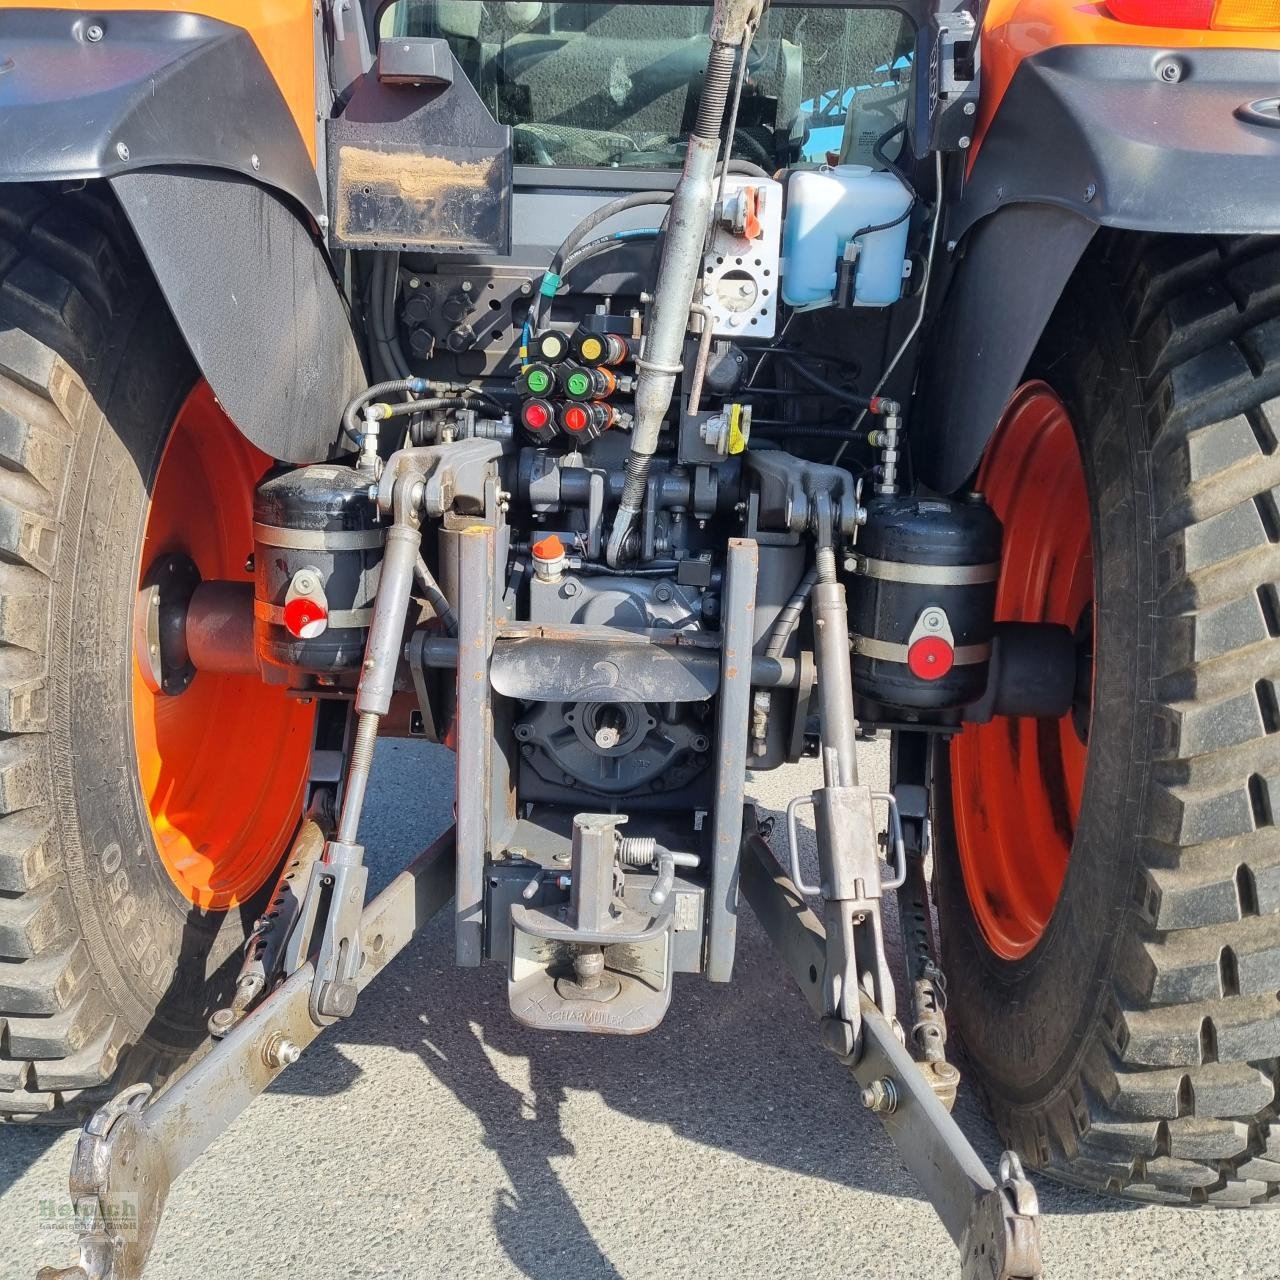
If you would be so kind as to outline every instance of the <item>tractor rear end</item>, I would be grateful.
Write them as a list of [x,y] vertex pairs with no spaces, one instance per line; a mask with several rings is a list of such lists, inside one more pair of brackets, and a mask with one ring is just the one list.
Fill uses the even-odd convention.
[[[1280,892],[1271,789],[1279,773],[1280,117],[1274,95],[1280,16],[1226,0],[1180,6],[1175,29],[1157,0],[884,9],[722,0],[713,5],[211,3],[190,14],[33,4],[0,7],[0,728],[0,1109],[14,1119],[85,1118],[72,1175],[81,1253],[64,1278],[140,1276],[172,1183],[441,910],[451,912],[456,963],[503,965],[512,1017],[535,1030],[638,1035],[662,1023],[684,973],[730,982],[741,901],[749,903],[818,1019],[818,1041],[846,1066],[956,1243],[966,1278],[1040,1275],[1034,1172],[1150,1201],[1265,1204],[1280,1183],[1275,1097]],[[361,822],[379,735],[447,743],[457,757],[456,824],[370,902]],[[949,1115],[960,1079],[955,1040],[1010,1149],[989,1172]],[[818,758],[822,785],[794,799],[777,831],[747,801],[747,772]],[[858,776],[858,740],[891,737],[891,790],[875,792]],[[815,829],[819,877],[806,884],[799,826]],[[885,942],[887,896],[904,931],[900,970]]]

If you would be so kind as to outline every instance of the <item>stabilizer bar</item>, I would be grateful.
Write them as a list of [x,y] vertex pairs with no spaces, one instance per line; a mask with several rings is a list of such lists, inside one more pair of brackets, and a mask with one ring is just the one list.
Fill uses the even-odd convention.
[[[314,969],[309,960],[152,1102],[149,1085],[133,1086],[98,1111],[86,1124],[76,1145],[70,1187],[80,1230],[78,1263],[67,1269],[42,1268],[37,1280],[138,1280],[159,1226],[170,1185],[323,1030],[309,1015]],[[454,896],[454,832],[451,828],[412,861],[363,912],[360,928],[365,957],[355,982],[361,991]]]
[[[948,1233],[961,1251],[961,1280],[1034,1280],[1041,1275],[1036,1195],[1012,1152],[1002,1158],[998,1185],[874,1002],[863,995],[861,1002],[863,1031],[861,1055],[850,1068],[863,1092],[864,1103],[876,1111],[909,1171],[932,1203]],[[740,883],[744,894],[816,1015],[824,1015],[823,979],[826,963],[826,939],[822,925],[759,834],[744,839]]]

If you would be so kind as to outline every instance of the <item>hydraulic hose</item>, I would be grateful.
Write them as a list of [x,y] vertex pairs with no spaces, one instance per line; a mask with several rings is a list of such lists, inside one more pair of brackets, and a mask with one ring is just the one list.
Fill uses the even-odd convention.
[[378,383],[367,388],[351,400],[344,411],[343,418],[343,428],[350,439],[358,445],[360,433],[357,420],[360,411],[366,404],[385,396],[404,393],[422,395],[429,389],[429,382],[425,378],[410,377]]
[[442,623],[450,636],[458,636],[458,620],[457,615],[426,563],[425,559],[419,554],[414,567],[415,578],[428,603]]
[[870,397],[851,392],[837,386],[811,370],[801,361],[785,352],[780,352],[778,357],[803,380],[818,390],[832,398],[860,409],[870,409],[872,401]]
[[623,490],[605,551],[608,565],[617,566],[627,558],[627,543],[643,505],[649,472],[663,422],[673,396],[703,250],[714,202],[720,139],[739,46],[745,50],[749,11],[720,0],[712,14],[712,41],[697,116],[688,141],[683,169],[673,195],[646,331],[643,355],[637,362],[634,421]]
[[394,367],[403,376],[409,376],[409,369],[398,339],[395,314],[395,301],[399,254],[389,253],[386,257],[386,264],[382,284],[380,303],[381,334]]
[[528,322],[532,334],[539,331],[544,299],[554,295],[559,286],[566,260],[591,232],[608,220],[634,208],[669,205],[673,199],[673,193],[668,191],[645,191],[623,196],[597,208],[574,227],[554,255],[530,308]]
[[802,577],[790,599],[779,613],[770,634],[765,653],[767,657],[776,659],[781,657],[802,614],[814,584],[818,579],[819,571],[816,564]]
[[806,437],[821,440],[839,441],[846,444],[866,440],[866,433],[856,434],[846,427],[784,423],[772,420],[753,420],[753,430],[757,430],[765,437],[776,435],[787,437]]
[[[803,612],[819,575],[819,568],[815,565],[804,574],[793,593],[776,618],[770,632],[764,657],[775,660],[781,659]],[[772,698],[770,690],[757,688],[753,698],[752,735],[752,754],[758,758],[765,756],[767,749],[766,739]]]
[[645,228],[628,231],[621,231],[589,241],[572,251],[565,260],[560,269],[560,276],[566,276],[579,265],[587,260],[622,244],[657,239],[660,233],[660,228]]

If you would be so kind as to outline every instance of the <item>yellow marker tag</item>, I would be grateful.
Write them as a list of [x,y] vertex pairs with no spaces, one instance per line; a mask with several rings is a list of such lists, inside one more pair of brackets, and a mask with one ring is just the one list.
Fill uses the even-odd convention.
[[748,411],[745,415],[742,404],[733,403],[730,407],[728,453],[732,455],[740,453],[746,449],[750,423],[750,416]]

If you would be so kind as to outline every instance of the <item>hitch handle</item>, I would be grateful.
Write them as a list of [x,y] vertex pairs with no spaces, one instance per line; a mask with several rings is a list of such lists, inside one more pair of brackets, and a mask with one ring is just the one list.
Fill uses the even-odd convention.
[[[893,793],[872,791],[872,799],[886,804],[888,809],[890,842],[892,857],[888,860],[895,873],[890,879],[881,878],[881,890],[896,890],[906,882],[907,866],[905,843],[899,808]],[[806,806],[812,808],[814,804],[813,796],[803,794],[792,799],[787,805],[786,814],[790,877],[798,891],[805,896],[817,896],[823,893],[822,885],[809,885],[803,881],[800,865],[797,814],[799,809]]]

